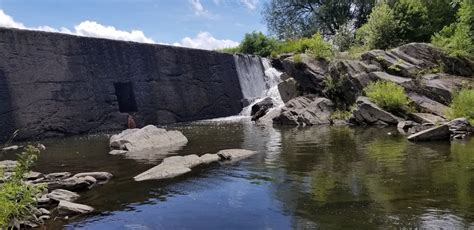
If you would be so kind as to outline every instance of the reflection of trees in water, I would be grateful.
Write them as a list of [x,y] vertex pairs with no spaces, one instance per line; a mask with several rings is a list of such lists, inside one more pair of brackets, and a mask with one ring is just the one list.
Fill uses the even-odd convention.
[[[294,226],[303,228],[309,224],[323,228],[342,227],[364,228],[378,226],[427,226],[427,215],[433,218],[442,218],[443,215],[431,215],[434,209],[464,217],[465,225],[474,219],[474,211],[472,198],[474,158],[474,138],[463,144],[436,143],[416,144],[407,142],[404,137],[387,135],[388,129],[354,129],[347,127],[313,127],[299,130],[294,129],[288,130],[282,129],[282,148],[280,163],[286,173],[277,173],[281,180],[275,181],[275,198],[281,200],[286,211],[294,216]],[[431,225],[437,221],[430,220]]]

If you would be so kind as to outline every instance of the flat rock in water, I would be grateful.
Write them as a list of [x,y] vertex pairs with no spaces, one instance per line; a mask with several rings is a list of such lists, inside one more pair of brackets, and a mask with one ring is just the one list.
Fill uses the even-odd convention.
[[450,138],[450,134],[449,125],[445,124],[440,126],[427,129],[409,136],[408,139],[410,141],[426,141],[445,140],[449,140]]
[[78,191],[87,189],[91,188],[89,187],[94,184],[91,181],[84,178],[71,177],[66,179],[53,181],[48,182],[48,190],[63,189],[64,189],[72,191]]
[[67,190],[61,189],[57,189],[55,190],[54,190],[50,193],[46,195],[49,199],[53,200],[58,202],[63,200],[72,202],[73,201],[77,200],[80,196],[79,194]]
[[94,208],[91,207],[86,205],[69,202],[70,201],[61,200],[59,203],[58,207],[57,207],[60,214],[65,215],[74,214],[76,215],[81,214],[85,214],[90,213],[94,211]]
[[70,177],[73,175],[69,172],[59,172],[55,173],[52,173],[45,175],[45,179],[48,180],[56,180],[65,179]]
[[129,151],[123,150],[112,150],[108,153],[111,155],[123,155],[127,153]]
[[208,164],[219,161],[220,159],[220,157],[216,154],[211,154],[207,153],[209,154],[205,154],[200,157],[200,160],[201,164]]
[[243,159],[251,156],[257,153],[256,151],[247,150],[243,149],[225,149],[227,150],[222,150],[217,153],[217,155],[221,157],[221,159],[234,161]]
[[125,150],[129,152],[141,151],[141,150],[157,148],[163,148],[176,145],[185,145],[188,141],[186,137],[182,133],[178,131],[168,131],[164,129],[157,128],[157,127],[152,125],[148,125],[140,129],[129,129],[125,130],[119,134],[112,136],[110,140],[110,148],[117,150]]
[[82,173],[79,173],[73,176],[79,178],[83,177],[90,176],[94,178],[99,181],[107,181],[111,179],[112,179],[113,175],[111,173],[105,172],[86,172]]
[[177,165],[161,164],[159,165],[154,167],[134,177],[135,181],[156,180],[172,178],[185,174],[191,171],[191,169],[182,165]]

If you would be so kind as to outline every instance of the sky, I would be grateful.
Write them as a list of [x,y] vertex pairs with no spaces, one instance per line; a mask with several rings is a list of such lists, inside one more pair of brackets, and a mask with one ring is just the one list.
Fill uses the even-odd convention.
[[265,0],[0,0],[0,27],[4,27],[58,32],[90,37],[98,37],[147,43],[156,43],[212,50],[237,46],[246,32],[259,31],[266,32],[266,27],[262,18],[261,11]]

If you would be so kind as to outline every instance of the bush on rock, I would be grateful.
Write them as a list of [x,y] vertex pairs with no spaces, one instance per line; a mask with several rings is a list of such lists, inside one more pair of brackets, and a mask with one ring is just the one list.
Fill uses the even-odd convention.
[[376,81],[378,82],[373,82],[368,85],[364,90],[365,93],[368,98],[379,106],[388,111],[393,112],[398,112],[405,111],[409,103],[409,100],[403,88],[403,87],[391,82],[385,81]]

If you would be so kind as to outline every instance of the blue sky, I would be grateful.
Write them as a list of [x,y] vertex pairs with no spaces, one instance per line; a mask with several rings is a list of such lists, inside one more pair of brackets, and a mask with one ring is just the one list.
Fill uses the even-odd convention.
[[80,0],[0,0],[0,26],[68,33],[84,36],[101,37],[142,42],[171,44],[204,49],[213,49],[234,46],[241,40],[246,32],[257,31],[267,32],[262,19],[261,10],[265,0]]

